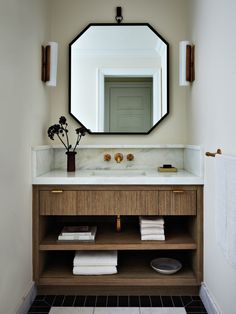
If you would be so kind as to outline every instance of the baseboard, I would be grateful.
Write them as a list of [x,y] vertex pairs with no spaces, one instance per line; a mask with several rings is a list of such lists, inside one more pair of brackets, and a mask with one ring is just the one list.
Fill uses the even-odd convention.
[[23,297],[22,296],[22,301],[20,305],[19,304],[17,311],[16,309],[16,314],[26,314],[31,306],[37,294],[37,291],[35,283],[30,283],[30,284]]
[[202,282],[200,290],[200,294],[199,294],[202,301],[206,309],[208,314],[222,314],[222,313],[219,308],[216,304],[212,295],[204,282],[203,284]]

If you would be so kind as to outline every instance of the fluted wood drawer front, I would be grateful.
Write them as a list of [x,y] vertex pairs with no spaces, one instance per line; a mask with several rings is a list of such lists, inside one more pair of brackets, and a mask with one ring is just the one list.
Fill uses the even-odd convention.
[[158,214],[158,191],[119,191],[118,194],[118,203],[119,205],[117,214],[124,215],[153,215]]
[[175,190],[171,191],[159,191],[159,214],[162,215],[196,215],[197,201],[197,192],[194,190]]
[[117,205],[117,200],[116,202],[117,197],[115,191],[78,191],[77,194],[77,215],[112,215],[115,213],[115,209]]
[[73,191],[53,190],[51,191],[40,191],[40,214],[43,215],[75,215],[77,212],[76,195],[77,191]]
[[158,191],[78,191],[77,198],[77,214],[80,215],[140,215],[151,215],[158,214]]

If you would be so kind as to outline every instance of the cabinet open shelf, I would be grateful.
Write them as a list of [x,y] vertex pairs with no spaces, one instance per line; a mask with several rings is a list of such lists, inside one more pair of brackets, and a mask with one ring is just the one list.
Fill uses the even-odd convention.
[[119,233],[106,227],[107,228],[98,228],[98,230],[95,241],[90,242],[72,241],[58,241],[57,238],[59,233],[56,231],[47,235],[40,244],[39,248],[41,251],[54,250],[115,250],[152,250],[163,249],[167,250],[171,249],[188,250],[195,250],[197,246],[195,242],[191,236],[188,232],[184,230],[183,231],[177,230],[179,231],[166,232],[166,241],[142,241],[139,230],[131,227]]
[[[44,185],[34,186],[33,227],[33,278],[41,294],[75,294],[114,295],[140,295],[144,293],[169,295],[173,295],[197,293],[203,278],[203,229],[203,187],[186,185],[136,185],[132,186],[116,185],[85,185],[60,185],[56,186]],[[93,275],[87,276],[73,275],[73,259],[76,250],[118,250],[118,273],[114,275]],[[159,215],[164,217],[165,241],[141,241],[139,222],[139,215]],[[58,237],[64,226],[97,226],[97,232],[95,240],[90,242],[72,241],[59,241]],[[151,260],[158,257],[169,257],[179,260],[183,265],[182,269],[175,274],[167,276],[156,272],[150,265]],[[121,214],[121,232],[116,232],[116,216]],[[60,193],[53,193],[53,191],[60,191]]]
[[[163,252],[156,255],[156,253],[147,251],[145,255],[136,252],[129,254],[121,253],[122,257],[118,258],[118,273],[113,275],[103,275],[93,276],[95,275],[87,276],[73,275],[72,271],[73,259],[71,252],[66,253],[53,256],[51,252],[50,260],[46,265],[40,277],[39,284],[42,285],[82,285],[90,286],[94,285],[111,286],[119,285],[130,286],[143,286],[147,285],[152,286],[167,286],[171,285],[176,286],[181,286],[198,285],[194,272],[189,265],[192,263],[186,262],[186,257],[189,262],[189,254],[186,254],[184,261],[183,254],[176,254],[172,252],[171,256],[177,256],[183,262],[183,268],[175,274],[171,275],[164,275],[157,272],[150,267],[150,262],[153,257],[162,256]],[[171,254],[167,254],[168,257]]]

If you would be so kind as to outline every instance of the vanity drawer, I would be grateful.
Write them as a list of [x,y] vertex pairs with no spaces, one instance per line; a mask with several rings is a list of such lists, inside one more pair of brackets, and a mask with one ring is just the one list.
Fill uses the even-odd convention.
[[118,193],[118,197],[117,204],[119,204],[118,211],[117,213],[121,215],[158,215],[158,191],[119,191]]
[[40,214],[43,215],[75,215],[77,211],[76,200],[76,196],[77,192],[75,191],[66,191],[59,189],[54,189],[56,190],[44,191],[40,191],[39,201],[40,203]]
[[158,213],[158,191],[113,191],[77,191],[77,215],[154,215]]
[[197,209],[196,211],[197,205],[197,192],[196,190],[192,190],[176,189],[177,190],[159,191],[159,214],[162,215],[196,215]]
[[58,189],[59,190],[44,191],[40,191],[40,214],[43,215],[158,215],[158,191],[138,191],[134,190],[130,191],[116,190],[98,190],[66,191]]

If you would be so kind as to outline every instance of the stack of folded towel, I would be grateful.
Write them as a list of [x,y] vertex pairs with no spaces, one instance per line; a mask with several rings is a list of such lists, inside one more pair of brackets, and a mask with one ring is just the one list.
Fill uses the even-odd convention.
[[154,216],[140,216],[139,219],[140,224],[141,240],[165,240],[164,227],[164,220],[162,217]]
[[76,275],[95,275],[116,274],[117,272],[117,251],[113,250],[115,251],[77,251],[75,252],[75,256],[73,262],[73,274]]

